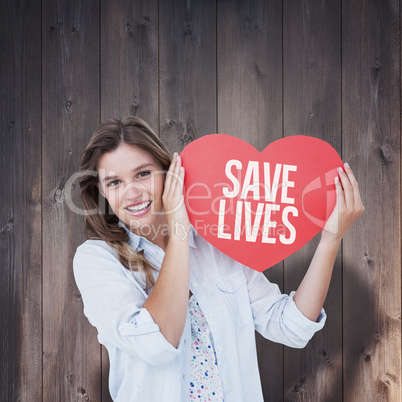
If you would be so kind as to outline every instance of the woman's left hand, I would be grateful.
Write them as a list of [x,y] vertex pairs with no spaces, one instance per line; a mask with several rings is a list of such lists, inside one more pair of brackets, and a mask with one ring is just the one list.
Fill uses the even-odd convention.
[[339,177],[336,177],[335,182],[337,197],[337,201],[334,209],[327,221],[322,232],[322,236],[309,268],[303,280],[294,296],[294,300],[298,308],[305,316],[311,320],[316,321],[322,307],[327,294],[337,252],[342,238],[354,221],[360,216],[364,209],[360,196],[358,184],[349,165],[344,163],[345,172],[342,168],[338,168]]
[[359,187],[351,168],[347,162],[344,165],[345,170],[338,168],[339,177],[335,177],[335,184],[337,197],[337,201],[334,210],[327,221],[322,232],[322,239],[334,239],[340,241],[354,221],[363,213],[364,207],[360,196]]

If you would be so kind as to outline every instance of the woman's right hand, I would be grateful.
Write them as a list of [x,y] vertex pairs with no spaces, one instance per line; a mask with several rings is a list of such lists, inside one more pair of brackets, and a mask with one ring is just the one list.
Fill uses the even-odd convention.
[[184,173],[185,175],[184,167],[181,166],[181,157],[176,153],[174,153],[170,167],[166,175],[165,183],[162,198],[165,214],[167,219],[171,234],[180,234],[187,233],[190,225],[187,212],[184,201],[183,189],[184,187]]
[[175,153],[166,176],[162,199],[165,214],[169,228],[169,238],[164,257],[159,274],[153,289],[143,306],[147,309],[159,327],[166,340],[176,348],[182,336],[186,320],[189,294],[190,268],[190,251],[188,234],[190,225],[184,201],[183,189],[184,185],[184,169],[181,165],[181,158]]

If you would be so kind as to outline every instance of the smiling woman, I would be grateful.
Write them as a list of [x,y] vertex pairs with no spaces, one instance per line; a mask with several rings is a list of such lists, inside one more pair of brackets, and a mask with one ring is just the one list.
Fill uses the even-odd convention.
[[[170,166],[171,156],[166,148],[146,122],[129,116],[120,120],[108,120],[101,124],[94,133],[83,155],[80,166],[80,171],[96,172],[96,176],[84,175],[80,178],[81,197],[85,211],[97,210],[99,213],[85,215],[86,234],[88,238],[102,240],[109,244],[117,253],[120,261],[124,267],[130,270],[134,269],[144,276],[147,290],[154,285],[154,279],[151,273],[153,267],[141,253],[133,253],[127,244],[128,236],[126,230],[118,225],[119,221],[132,228],[136,226],[137,220],[129,220],[128,214],[135,215],[135,213],[123,207],[133,207],[133,204],[154,200],[142,198],[147,196],[144,185],[144,181],[152,170],[152,179],[148,185],[149,191],[158,182],[163,184],[163,177]],[[161,211],[161,200],[155,202]],[[129,204],[128,200],[133,196],[137,198]],[[123,194],[128,190],[127,198]],[[102,208],[106,201],[106,208]]]
[[80,168],[83,173],[80,183],[82,201],[86,212],[85,221],[88,240],[77,249],[74,259],[74,275],[84,303],[84,313],[98,331],[98,339],[108,350],[110,361],[110,394],[115,401],[220,401],[227,400],[235,402],[263,400],[258,367],[254,330],[260,332],[265,338],[296,348],[304,347],[316,331],[323,327],[326,317],[322,306],[327,293],[335,258],[342,236],[363,210],[357,183],[349,166],[345,164],[336,183],[338,202],[323,231],[320,243],[304,279],[296,292],[285,295],[262,274],[235,261],[212,246],[196,233],[189,221],[183,195],[184,172],[180,156],[175,153],[172,157],[147,124],[139,118],[127,117],[121,120],[109,120],[98,127],[84,153]]

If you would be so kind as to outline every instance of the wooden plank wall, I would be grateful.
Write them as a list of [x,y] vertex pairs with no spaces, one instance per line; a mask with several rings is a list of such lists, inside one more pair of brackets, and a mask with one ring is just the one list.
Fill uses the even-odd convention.
[[23,0],[10,2],[3,5],[0,17],[0,89],[1,93],[0,170],[0,261],[1,266],[0,285],[0,401],[34,400],[42,400],[42,310],[41,305],[42,283],[42,246],[41,163],[42,157],[41,108],[41,6],[39,2],[27,4]]
[[82,215],[71,211],[69,204],[79,205],[79,196],[75,190],[70,198],[69,178],[77,169],[81,152],[87,141],[86,135],[99,121],[99,3],[95,0],[83,1],[73,0],[69,1],[55,0],[42,5],[42,215],[42,270],[43,280],[42,291],[43,320],[42,341],[43,357],[42,361],[43,401],[74,401],[89,398],[95,401],[101,400],[100,373],[101,356],[99,347],[95,341],[95,331],[89,326],[80,312],[82,301],[72,276],[71,267],[76,241],[82,238],[83,224]]
[[[85,240],[77,184],[73,179],[83,150],[97,124],[104,119],[134,114],[148,121],[172,151],[181,151],[187,143],[207,133],[222,132],[242,138],[261,150],[277,138],[303,133],[328,141],[355,170],[367,210],[346,237],[337,258],[331,287],[325,306],[329,321],[304,350],[294,350],[266,341],[257,334],[261,380],[266,401],[401,401],[401,72],[401,0],[299,0],[164,0],[99,0],[3,0],[0,21],[1,156],[0,161],[0,251],[1,255],[0,296],[0,401],[110,401],[107,386],[108,360],[106,351],[97,344],[96,333],[82,314],[82,302],[72,276],[72,260],[76,247]],[[288,259],[265,272],[286,293],[297,287],[317,246],[318,237]]]
[[[342,134],[341,129],[341,5],[339,1],[317,2],[303,2],[285,1],[283,11],[284,24],[283,35],[283,75],[284,135],[306,134],[328,141],[341,155]],[[339,253],[335,265],[330,289],[325,306],[329,319],[326,325],[326,330],[313,338],[306,348],[301,351],[287,348],[284,353],[285,375],[285,401],[342,401],[342,296],[342,261]],[[320,238],[319,234],[305,247],[285,260],[285,293],[297,288],[312,258]]]

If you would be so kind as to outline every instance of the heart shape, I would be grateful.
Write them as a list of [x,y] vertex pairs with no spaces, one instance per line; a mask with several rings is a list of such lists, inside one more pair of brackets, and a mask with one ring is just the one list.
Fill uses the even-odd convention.
[[324,141],[313,137],[297,135],[280,139],[270,144],[261,152],[242,140],[225,134],[212,134],[197,139],[185,147],[181,154],[183,165],[185,169],[184,196],[189,218],[196,231],[211,244],[235,260],[260,272],[276,264],[302,247],[323,228],[336,203],[334,180],[337,175],[336,168],[344,164],[334,148]]

